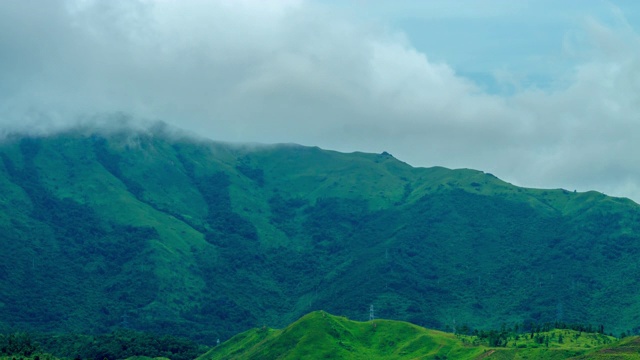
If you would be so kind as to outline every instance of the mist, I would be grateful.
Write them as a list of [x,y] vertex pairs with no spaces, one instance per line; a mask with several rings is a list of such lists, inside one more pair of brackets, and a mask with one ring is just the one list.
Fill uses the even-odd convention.
[[[568,34],[555,40],[569,64],[554,72],[554,83],[545,87],[520,82],[496,67],[496,81],[509,84],[510,92],[491,91],[471,77],[463,76],[453,63],[417,48],[403,29],[375,14],[365,18],[336,4],[311,1],[171,1],[11,0],[0,2],[0,134],[19,132],[43,135],[80,126],[122,127],[123,122],[111,114],[123,114],[135,120],[125,126],[163,121],[178,128],[219,141],[254,143],[297,143],[344,151],[388,152],[413,165],[480,169],[520,186],[599,191],[640,201],[640,120],[640,74],[639,37],[620,9],[610,5],[607,23],[591,15],[580,16]],[[453,46],[478,50],[479,46],[462,42]]]

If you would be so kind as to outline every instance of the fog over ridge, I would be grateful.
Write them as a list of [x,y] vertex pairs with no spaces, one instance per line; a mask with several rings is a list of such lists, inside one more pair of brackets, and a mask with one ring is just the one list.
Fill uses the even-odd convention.
[[570,34],[557,40],[574,64],[547,89],[519,84],[506,73],[500,76],[516,84],[512,93],[494,93],[459,72],[454,66],[416,48],[402,29],[378,17],[362,19],[334,4],[311,1],[183,1],[9,0],[0,3],[0,118],[0,134],[23,131],[42,134],[90,123],[96,118],[108,127],[107,114],[122,112],[136,119],[159,120],[215,140],[249,143],[297,143],[344,151],[388,152],[413,165],[480,169],[521,186],[595,190],[640,201],[640,88],[639,37],[621,9],[610,5],[611,22],[584,15]]

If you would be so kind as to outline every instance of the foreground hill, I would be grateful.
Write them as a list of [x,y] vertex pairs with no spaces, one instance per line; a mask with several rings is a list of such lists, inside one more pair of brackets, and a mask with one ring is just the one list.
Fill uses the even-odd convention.
[[430,357],[440,355],[469,359],[483,353],[484,349],[477,347],[466,347],[452,334],[429,330],[404,322],[385,320],[376,320],[368,322],[356,322],[319,311],[308,314],[280,331],[262,327],[244,332],[199,357],[198,360],[230,359],[320,359],[326,358],[337,359],[412,359]]
[[109,335],[91,336],[77,334],[64,336],[39,335],[35,339],[24,333],[5,335],[0,334],[0,359],[94,359],[161,360],[168,359],[227,360],[258,359],[262,360],[281,359],[482,359],[640,359],[639,337],[629,337],[620,341],[610,336],[592,332],[585,332],[583,326],[578,325],[554,324],[564,328],[558,329],[549,324],[528,329],[504,327],[500,330],[474,331],[474,335],[454,334],[430,330],[405,322],[378,319],[365,322],[354,321],[317,311],[306,315],[283,329],[277,330],[265,327],[249,330],[235,336],[229,340],[208,349],[185,340],[164,336],[159,337],[129,330],[120,330]]
[[619,342],[613,338],[594,333],[585,333],[569,330],[555,330],[538,333],[533,337],[523,334],[508,337],[508,342],[501,347],[492,347],[482,343],[478,336],[457,336],[453,334],[430,330],[404,322],[385,320],[376,320],[365,322],[358,322],[335,316],[319,311],[307,315],[282,330],[276,330],[265,328],[249,330],[212,349],[197,359],[202,360],[233,359],[239,360],[262,359],[447,359],[566,359],[578,357],[582,359],[617,358],[640,359],[640,353],[637,338],[629,338]]
[[189,336],[209,345],[262,324],[279,328],[318,307],[356,319],[366,319],[372,303],[378,315],[440,329],[466,324],[473,328],[498,328],[503,323],[561,321],[602,324],[608,332],[628,331],[640,324],[640,208],[630,200],[608,197],[601,194],[518,188],[480,171],[412,167],[387,154],[341,153],[296,145],[238,146],[169,135],[163,129],[141,133],[71,133],[39,138],[13,137],[0,144],[0,247],[4,258],[0,265],[0,330],[104,332],[120,327]]

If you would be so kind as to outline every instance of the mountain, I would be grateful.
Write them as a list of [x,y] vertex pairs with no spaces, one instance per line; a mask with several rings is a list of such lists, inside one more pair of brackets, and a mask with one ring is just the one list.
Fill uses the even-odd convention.
[[45,137],[10,136],[0,144],[0,294],[0,332],[16,330],[103,333],[119,327],[187,336],[209,345],[256,326],[282,327],[316,308],[364,321],[372,303],[378,316],[446,330],[464,324],[474,328],[498,328],[503,323],[560,321],[602,324],[609,333],[632,330],[640,324],[640,206],[627,199],[608,197],[600,193],[518,188],[478,170],[412,167],[387,154],[343,153],[296,145],[234,145],[175,135],[167,128],[144,131],[100,133],[82,130]]

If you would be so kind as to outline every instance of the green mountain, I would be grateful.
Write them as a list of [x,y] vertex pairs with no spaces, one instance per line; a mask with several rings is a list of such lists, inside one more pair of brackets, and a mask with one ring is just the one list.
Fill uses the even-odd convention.
[[242,333],[202,355],[197,360],[305,359],[446,359],[450,360],[489,359],[601,359],[640,359],[640,351],[637,337],[620,340],[600,334],[558,329],[537,333],[531,337],[527,334],[510,334],[507,343],[500,347],[491,346],[478,336],[463,336],[426,329],[409,323],[389,320],[376,320],[365,322],[352,321],[342,317],[338,317],[319,311],[307,315],[282,330],[263,328],[253,329]]
[[256,146],[227,144],[172,135],[170,130],[160,128],[142,132],[114,132],[107,134],[78,131],[47,137],[11,137],[0,143],[0,332],[17,330],[104,333],[120,327],[186,336],[209,345],[256,326],[282,327],[316,308],[362,320],[367,319],[371,303],[379,317],[409,321],[429,328],[448,329],[465,324],[473,328],[499,328],[502,323],[559,321],[603,324],[607,332],[629,331],[640,325],[640,206],[629,200],[591,193],[518,188],[480,171],[412,167],[387,154],[343,153],[295,145]]

